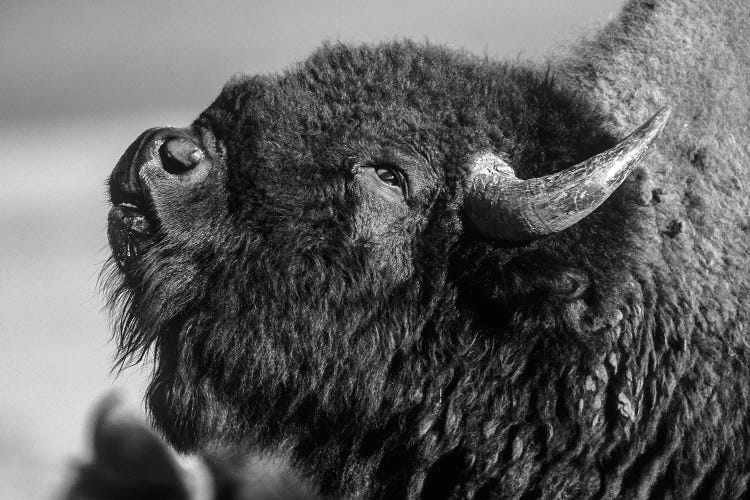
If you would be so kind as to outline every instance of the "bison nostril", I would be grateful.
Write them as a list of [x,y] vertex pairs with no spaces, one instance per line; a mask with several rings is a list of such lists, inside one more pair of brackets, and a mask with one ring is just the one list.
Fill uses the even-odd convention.
[[204,157],[204,152],[192,141],[186,138],[179,137],[166,140],[162,145],[159,150],[160,157],[163,169],[172,174],[181,174],[196,167]]

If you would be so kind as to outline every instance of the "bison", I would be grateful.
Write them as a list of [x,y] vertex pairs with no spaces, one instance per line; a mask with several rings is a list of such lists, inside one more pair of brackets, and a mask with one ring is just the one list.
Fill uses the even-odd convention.
[[110,177],[111,303],[119,320],[116,333],[122,363],[154,356],[154,374],[146,397],[154,425],[176,450],[212,457],[228,453],[273,459],[303,477],[318,495],[361,498],[734,498],[747,493],[750,466],[750,208],[747,139],[750,134],[750,4],[736,0],[632,0],[604,31],[549,67],[498,62],[426,43],[399,41],[370,46],[329,43],[281,74],[235,77],[190,127],[148,129],[124,153]]

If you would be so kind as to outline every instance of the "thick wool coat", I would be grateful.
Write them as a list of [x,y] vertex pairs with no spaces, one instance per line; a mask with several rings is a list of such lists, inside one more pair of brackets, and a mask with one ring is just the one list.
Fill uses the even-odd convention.
[[[123,305],[120,342],[124,357],[153,350],[157,365],[148,397],[155,423],[177,449],[222,455],[226,449],[286,460],[323,495],[371,498],[549,498],[736,497],[746,492],[750,459],[750,341],[750,180],[747,143],[750,106],[750,6],[742,1],[633,0],[620,18],[568,58],[543,69],[498,63],[430,45],[400,42],[371,46],[326,45],[302,63],[277,76],[235,78],[195,123],[211,130],[225,147],[226,190],[195,194],[222,200],[216,213],[194,213],[165,224],[138,264],[113,292],[113,303]],[[632,177],[595,213],[566,231],[524,244],[493,243],[476,235],[462,210],[467,164],[472,155],[487,149],[504,156],[524,178],[560,170],[607,148],[665,103],[675,110],[663,137]],[[405,203],[387,204],[373,199],[352,173],[354,166],[402,168],[411,181]]]

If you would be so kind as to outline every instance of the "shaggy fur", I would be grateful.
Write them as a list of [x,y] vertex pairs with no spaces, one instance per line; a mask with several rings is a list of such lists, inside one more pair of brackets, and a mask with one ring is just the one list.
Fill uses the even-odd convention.
[[[162,225],[142,257],[114,288],[112,303],[122,306],[119,339],[123,360],[152,352],[157,362],[148,400],[155,424],[179,451],[216,451],[226,447],[282,456],[325,495],[371,498],[736,497],[747,489],[750,387],[748,298],[750,294],[747,146],[750,7],[742,2],[661,1],[629,2],[621,19],[567,60],[547,71],[490,61],[440,47],[403,41],[373,46],[326,45],[281,75],[235,78],[195,123],[212,130],[224,148],[225,188],[194,195],[211,199],[218,208]],[[523,178],[560,170],[607,148],[663,102],[676,108],[665,136],[636,173],[601,208],[571,229],[526,244],[508,245],[480,239],[462,214],[467,158],[487,149],[505,156]],[[355,170],[395,164],[410,181],[405,202],[384,204],[373,198]]]

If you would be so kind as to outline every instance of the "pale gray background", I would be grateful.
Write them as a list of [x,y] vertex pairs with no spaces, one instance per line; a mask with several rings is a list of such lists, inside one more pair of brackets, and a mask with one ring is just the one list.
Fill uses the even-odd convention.
[[113,352],[108,323],[95,283],[100,267],[107,256],[105,179],[124,148],[145,128],[161,124],[185,125],[216,96],[224,81],[234,73],[274,72],[304,57],[324,39],[365,41],[404,37],[436,41],[499,58],[549,58],[580,37],[589,35],[614,15],[624,0],[448,1],[294,2],[225,2],[220,10],[206,2],[131,1],[127,2],[0,0],[0,499],[50,498],[63,480],[73,457],[85,456],[85,421],[92,404],[111,387],[122,387],[136,407],[140,402],[145,372],[133,369],[116,378],[109,373]]

